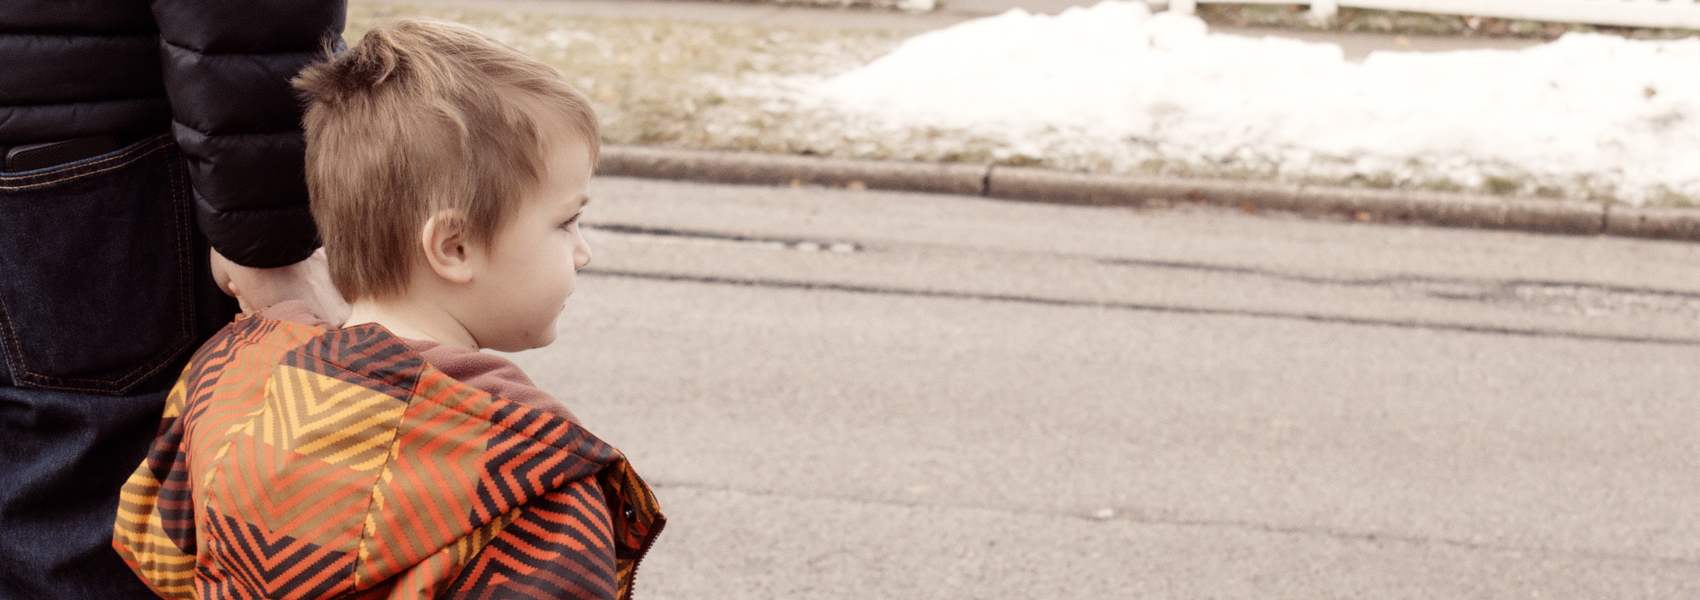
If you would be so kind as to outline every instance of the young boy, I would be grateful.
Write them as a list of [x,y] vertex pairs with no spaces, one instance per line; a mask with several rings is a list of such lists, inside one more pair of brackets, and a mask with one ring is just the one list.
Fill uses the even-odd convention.
[[334,283],[354,309],[346,327],[332,328],[294,301],[263,309],[226,327],[197,353],[169,397],[160,438],[124,488],[113,545],[142,579],[164,597],[370,598],[629,598],[636,565],[665,524],[652,495],[618,451],[581,428],[568,410],[529,381],[511,362],[475,349],[522,350],[550,344],[577,270],[591,259],[578,225],[598,147],[598,126],[588,102],[553,69],[462,26],[432,21],[411,21],[375,28],[350,50],[304,70],[294,82],[307,99],[307,173],[312,211],[324,241]]

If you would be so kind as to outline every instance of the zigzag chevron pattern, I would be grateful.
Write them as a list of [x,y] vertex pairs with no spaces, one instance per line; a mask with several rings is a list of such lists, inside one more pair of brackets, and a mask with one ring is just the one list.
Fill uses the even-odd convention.
[[[477,458],[483,452],[491,425],[455,409],[456,405],[470,401],[482,392],[456,385],[452,394],[433,396],[419,395],[401,418],[401,434],[386,473],[390,476],[376,486],[375,494],[384,502],[368,519],[364,549],[372,559],[366,563],[360,577],[383,580],[410,567],[490,521],[469,522],[462,516],[471,510],[473,499],[470,490],[479,469]],[[448,379],[434,369],[428,367],[421,380]]]
[[402,341],[377,326],[363,326],[329,332],[313,339],[284,357],[284,364],[320,373],[389,394],[403,402],[408,402],[425,363],[417,354],[408,350]]
[[[211,566],[201,569],[199,586],[203,597],[308,598],[328,598],[353,589],[354,555],[325,548],[291,536],[272,532],[215,512],[208,514],[201,524],[217,558]],[[222,590],[234,596],[208,594],[209,588]]]
[[384,393],[306,370],[281,365],[275,368],[267,389],[268,405],[259,417],[257,434],[261,443],[333,466],[362,471],[374,471],[382,465],[394,436],[392,431],[408,404]]
[[601,489],[589,482],[579,482],[561,490],[545,494],[528,505],[529,510],[501,532],[463,572],[450,589],[450,598],[589,598],[613,600],[621,596],[615,577],[612,531],[594,525],[608,524],[610,517]]
[[187,455],[183,443],[191,416],[216,419],[231,410],[210,411],[206,402],[189,403],[189,399],[209,397],[220,381],[204,375],[222,371],[229,365],[243,361],[237,350],[273,333],[276,323],[252,319],[228,325],[199,349],[168,396],[158,438],[144,462],[120,490],[120,505],[114,528],[114,546],[124,560],[163,598],[194,598],[193,580],[197,554],[193,505]]
[[[468,515],[474,520],[483,521],[559,487],[568,481],[584,477],[600,469],[604,465],[549,447],[536,445],[533,440],[510,429],[497,429],[486,443],[486,450],[480,458],[482,469],[476,493],[479,511]],[[549,416],[541,411],[530,411],[534,415]]]
[[292,323],[250,317],[231,324],[196,354],[170,398],[157,445],[125,486],[113,546],[154,590],[169,598],[417,598],[422,597],[629,598],[635,565],[665,523],[647,489],[618,452],[566,419],[488,395],[441,374],[381,328],[372,325],[328,332]]

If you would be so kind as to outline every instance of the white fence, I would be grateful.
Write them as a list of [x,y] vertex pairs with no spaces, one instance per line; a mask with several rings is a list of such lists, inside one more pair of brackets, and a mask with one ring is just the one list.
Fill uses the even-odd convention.
[[[1695,0],[1317,0],[1301,4],[1310,4],[1312,17],[1331,18],[1339,6],[1557,22],[1640,27],[1700,29],[1700,3]],[[1290,0],[1169,0],[1170,9],[1190,14],[1198,3],[1281,4],[1295,4]]]

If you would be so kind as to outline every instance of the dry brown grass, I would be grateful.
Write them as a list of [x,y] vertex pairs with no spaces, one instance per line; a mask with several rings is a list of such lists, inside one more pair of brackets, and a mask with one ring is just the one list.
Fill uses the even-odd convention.
[[803,117],[756,90],[766,82],[777,82],[792,76],[836,73],[859,66],[893,49],[903,38],[897,33],[868,30],[791,29],[749,25],[543,15],[359,2],[351,3],[345,39],[356,40],[372,25],[387,19],[425,16],[469,24],[559,69],[592,100],[602,121],[605,143],[780,151],[805,151],[789,140]]

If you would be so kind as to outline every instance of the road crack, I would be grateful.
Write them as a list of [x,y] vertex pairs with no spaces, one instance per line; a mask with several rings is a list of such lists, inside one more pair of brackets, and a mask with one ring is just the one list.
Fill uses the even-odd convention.
[[1293,312],[1080,300],[1033,296],[903,288],[824,282],[706,276],[659,272],[645,272],[588,268],[580,273],[586,275],[661,281],[803,290],[810,290],[978,301],[1007,302],[1046,306],[1192,315],[1274,319],[1346,325],[1455,332],[1535,338],[1700,347],[1700,338],[1686,337],[1608,334],[1560,330],[1403,319],[1387,319]]

